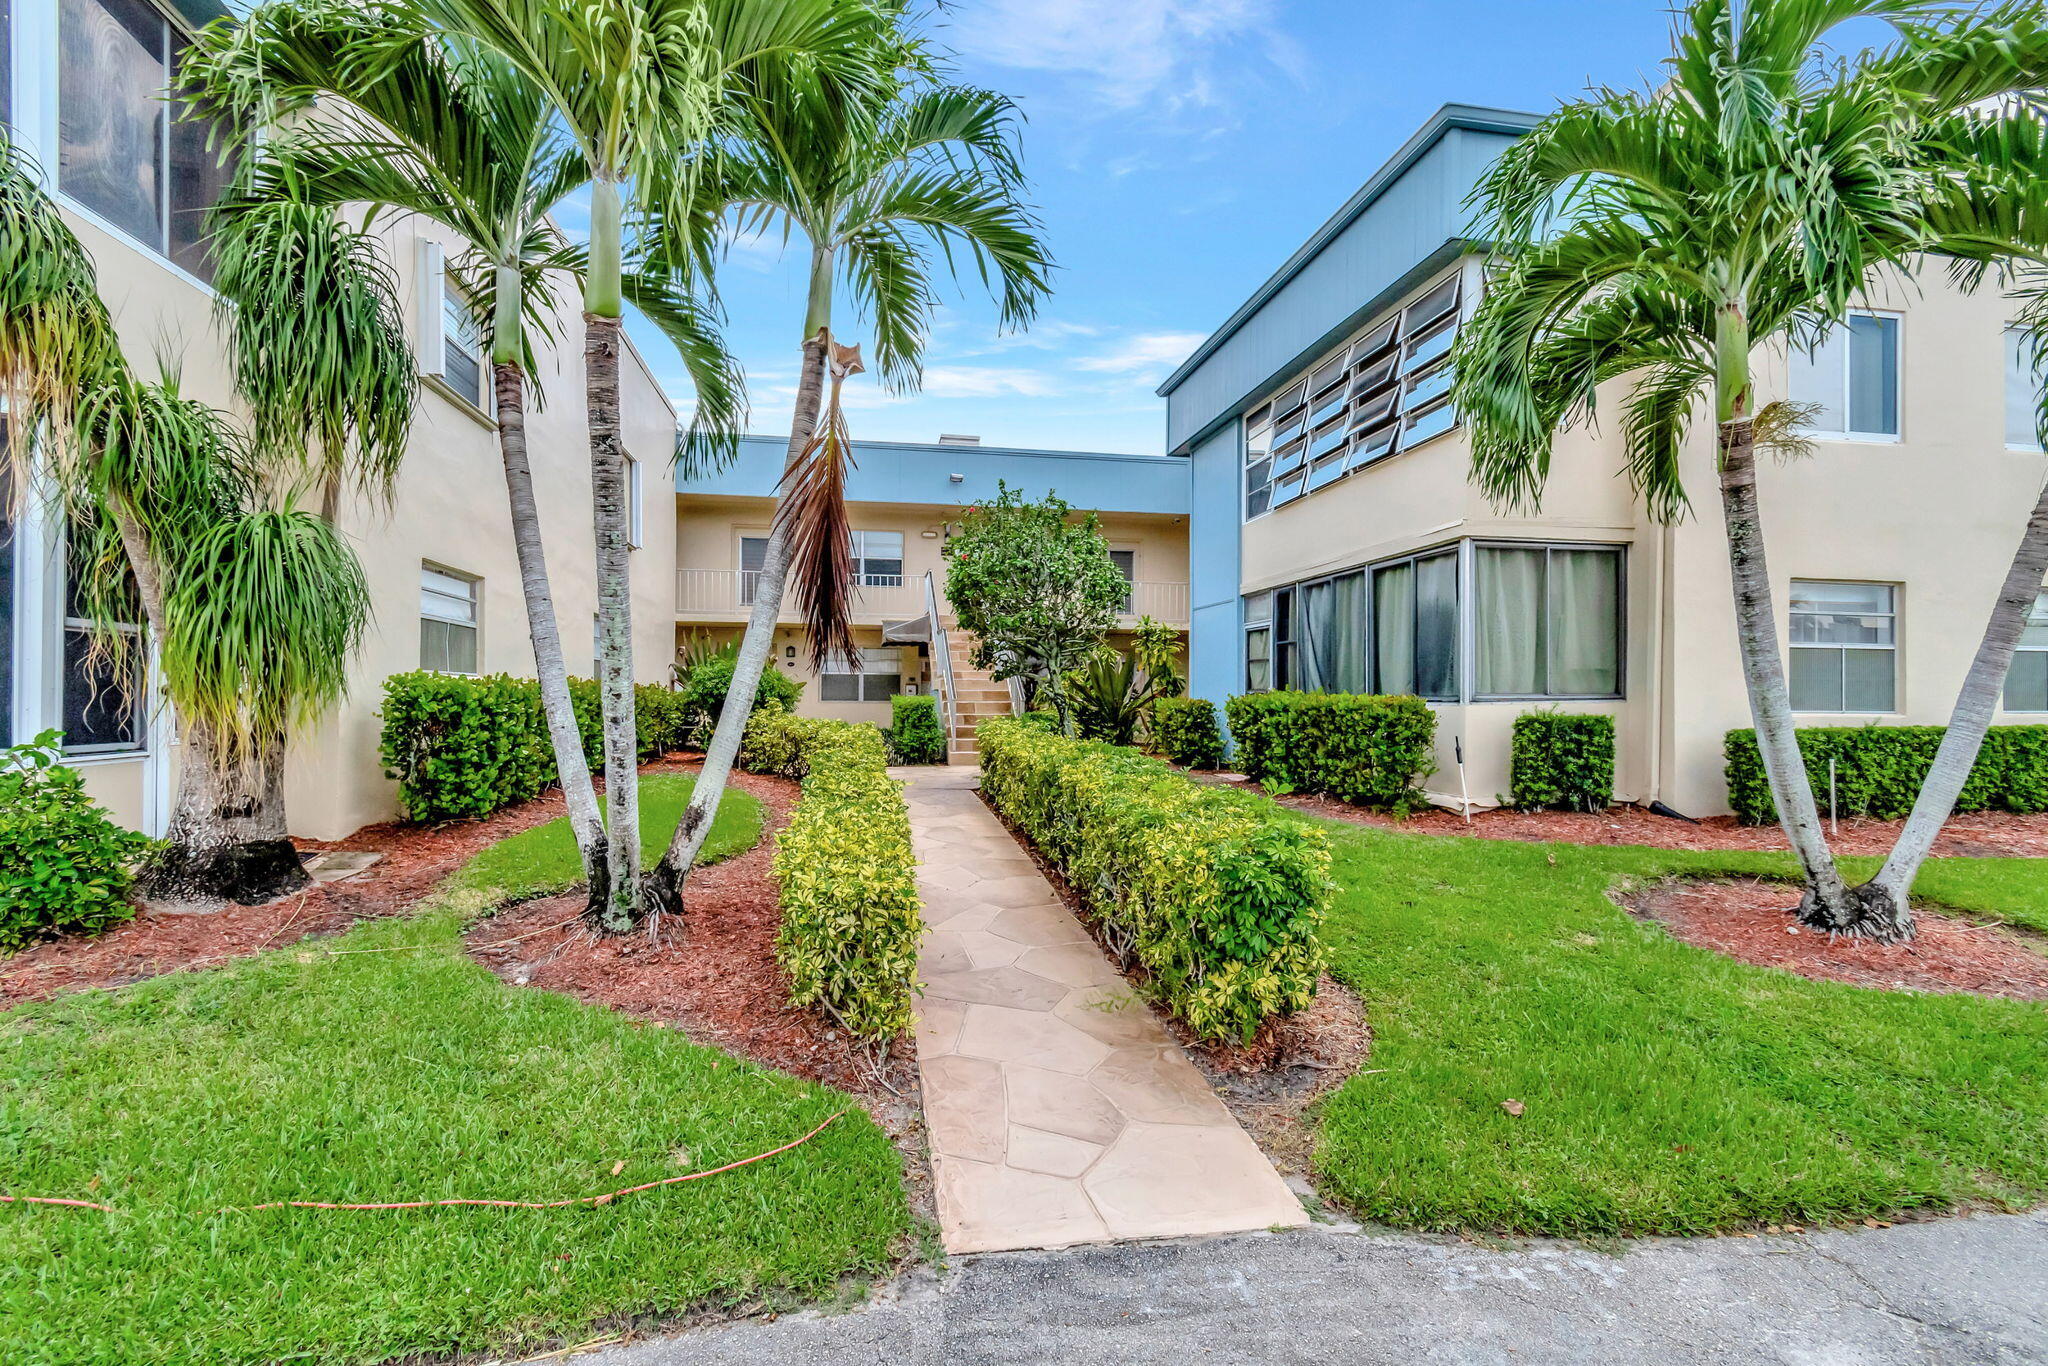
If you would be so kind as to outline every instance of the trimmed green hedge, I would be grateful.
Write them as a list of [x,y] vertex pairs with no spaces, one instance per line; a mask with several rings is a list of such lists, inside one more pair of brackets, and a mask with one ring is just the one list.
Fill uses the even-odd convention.
[[892,722],[885,735],[892,761],[900,764],[915,765],[943,764],[947,757],[946,735],[939,716],[936,699],[929,695],[899,695],[891,697]]
[[1226,706],[1239,770],[1276,792],[1323,793],[1347,802],[1404,814],[1423,805],[1421,784],[1434,770],[1435,712],[1418,697],[1314,692],[1275,691],[1231,697]]
[[801,1009],[816,1006],[856,1036],[881,1041],[911,1029],[921,920],[908,813],[899,783],[886,776],[887,754],[879,728],[859,723],[791,716],[772,704],[755,711],[745,734],[739,762],[748,770],[798,779],[801,795],[778,839],[773,864],[784,918],[777,939],[777,959],[792,981],[791,1003]]
[[1610,715],[1575,714],[1552,710],[1523,713],[1514,721],[1511,748],[1511,806],[1527,811],[1554,809],[1601,811],[1612,805],[1616,751],[1614,718]]
[[1185,697],[1170,697],[1153,703],[1153,725],[1156,748],[1173,762],[1193,769],[1215,769],[1223,760],[1223,743],[1216,707],[1208,700]]
[[[394,675],[385,680],[380,753],[386,774],[400,783],[400,804],[408,820],[420,823],[479,817],[536,796],[558,781],[536,681],[501,674],[476,677],[421,671]],[[687,744],[691,719],[683,694],[657,684],[636,686],[636,727],[639,757],[644,762]],[[585,756],[594,768],[602,765],[599,688],[593,680],[570,679],[571,699]]]
[[[1841,814],[1896,820],[1909,814],[1946,729],[1935,726],[1802,727],[1795,732],[1811,785],[1824,816],[1829,803],[1829,758],[1836,760],[1836,810]],[[1991,727],[1956,805],[1956,811],[2001,810],[2025,814],[2048,810],[2048,726]],[[1779,819],[1752,729],[1729,730],[1724,748],[1730,805],[1744,824],[1769,824]]]
[[1253,794],[1195,781],[1129,748],[1065,738],[1017,718],[990,718],[978,726],[984,796],[1054,864],[1087,902],[1111,947],[1145,971],[1147,991],[1203,1038],[1248,1040],[1271,1018],[1301,1010],[1313,1000],[1326,955],[1318,935],[1328,899],[1330,855],[1324,833]]

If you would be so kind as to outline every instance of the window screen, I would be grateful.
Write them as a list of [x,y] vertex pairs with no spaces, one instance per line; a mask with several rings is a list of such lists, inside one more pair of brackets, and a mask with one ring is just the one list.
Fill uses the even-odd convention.
[[1896,589],[1886,584],[1794,580],[1791,590],[1790,631],[1790,692],[1794,711],[1845,713],[1887,713],[1896,709]]
[[209,142],[208,124],[184,117],[185,105],[166,95],[175,84],[183,38],[164,16],[142,0],[59,0],[58,183],[63,192],[121,230],[203,278],[211,274],[203,246],[204,216],[231,174]]
[[421,567],[421,669],[458,674],[478,673],[478,614],[479,583],[474,579],[430,566]]
[[1609,697],[1621,693],[1622,595],[1622,552],[1618,547],[1534,546],[1481,546],[1477,548],[1475,628],[1476,662],[1475,695],[1482,697]]
[[2004,694],[2004,708],[2009,711],[2048,712],[2048,593],[2038,596],[2030,612],[2008,674]]

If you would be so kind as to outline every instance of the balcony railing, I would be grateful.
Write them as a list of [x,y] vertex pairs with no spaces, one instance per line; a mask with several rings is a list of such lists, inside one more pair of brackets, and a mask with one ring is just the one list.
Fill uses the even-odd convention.
[[[760,571],[680,569],[677,576],[677,611],[685,615],[728,616],[748,614],[755,601]],[[923,611],[921,587],[900,575],[867,575],[857,577],[852,610],[856,616],[907,620]],[[793,610],[793,595],[785,594],[783,613]]]
[[1148,616],[1163,624],[1186,625],[1190,620],[1190,584],[1182,582],[1137,581],[1132,586],[1132,592],[1124,607],[1124,615],[1134,618]]
[[[677,574],[677,612],[684,616],[716,618],[742,617],[751,612],[760,571],[680,569]],[[926,609],[920,580],[906,576],[869,574],[857,579],[852,612],[858,618],[901,620],[917,617]],[[1137,581],[1121,612],[1129,620],[1148,615],[1165,624],[1186,625],[1190,618],[1189,584],[1181,582]],[[793,598],[786,594],[782,614],[793,615]],[[940,598],[942,612],[951,608]]]

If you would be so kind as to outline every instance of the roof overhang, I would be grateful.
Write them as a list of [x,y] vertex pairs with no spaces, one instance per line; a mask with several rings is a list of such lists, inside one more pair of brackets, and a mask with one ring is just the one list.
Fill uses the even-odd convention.
[[1538,125],[1540,116],[1523,112],[1460,104],[1444,105],[1328,220],[1155,390],[1159,397],[1169,396],[1400,179],[1411,167],[1450,132],[1457,129],[1518,135]]

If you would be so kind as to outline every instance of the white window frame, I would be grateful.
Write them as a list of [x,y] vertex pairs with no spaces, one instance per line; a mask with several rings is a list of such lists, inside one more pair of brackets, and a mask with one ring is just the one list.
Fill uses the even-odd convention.
[[[484,658],[481,636],[483,615],[482,607],[484,586],[483,580],[479,577],[434,561],[424,560],[420,563],[422,595],[429,590],[424,576],[434,574],[465,583],[469,589],[470,619],[429,613],[423,601],[419,614],[421,622],[434,621],[453,626],[466,627],[471,633],[475,657],[475,668],[470,671],[432,668],[426,661],[423,647],[420,664],[422,670],[464,677],[476,677],[482,675]],[[440,593],[444,597],[453,595]]]
[[[1850,308],[1836,329],[1843,333],[1842,358],[1842,399],[1843,429],[1813,429],[1809,435],[1824,440],[1876,444],[1898,444],[1903,441],[1906,411],[1906,331],[1904,314],[1898,311],[1868,308]],[[1892,320],[1895,325],[1892,334],[1894,341],[1894,371],[1897,381],[1895,421],[1899,430],[1891,433],[1857,431],[1846,427],[1855,408],[1852,349],[1849,344],[1847,319],[1856,316]],[[1790,361],[1796,363],[1797,347]],[[1790,377],[1788,372],[1788,397],[1790,393]]]
[[624,458],[624,466],[628,516],[627,539],[630,550],[642,548],[644,541],[644,510],[642,465],[636,458],[627,454]]
[[[1830,651],[1839,655],[1849,650],[1887,650],[1892,656],[1890,707],[1882,709],[1850,709],[1847,704],[1845,684],[1842,708],[1793,708],[1798,715],[1885,716],[1901,714],[1900,697],[1900,646],[1903,586],[1897,583],[1875,580],[1816,578],[1799,578],[1791,581],[1791,586],[1802,584],[1836,584],[1884,588],[1889,596],[1890,612],[1864,614],[1888,616],[1891,624],[1891,640],[1886,643],[1801,642],[1791,639],[1793,623],[1797,616],[1806,615],[1787,608],[1787,649],[1792,650]],[[1788,697],[1791,686],[1791,661],[1787,658],[1787,681]]]
[[[850,532],[850,552],[853,563],[853,579],[856,587],[899,588],[907,582],[907,536],[900,530],[857,530]],[[896,555],[870,555],[866,544],[869,537],[894,537],[896,544]],[[893,559],[902,567],[896,575],[870,574],[865,566],[870,559]]]
[[[2011,386],[2017,377],[2011,368],[2010,357],[2001,357],[2006,366],[2005,381],[2005,407],[2007,411],[2005,442],[2007,450],[2034,453],[2043,452],[2043,447],[2038,440],[2014,442],[2008,417],[2012,401]],[[2010,322],[2005,328],[2001,341],[2008,346],[2013,337],[2029,338],[2036,348],[2044,346],[2044,339],[2035,330]],[[2048,386],[2048,365],[2041,365],[2032,372],[2033,390],[2029,397],[2034,401],[2037,411],[2042,390]]]
[[[2036,715],[2048,713],[2048,705],[2038,707],[2014,706],[2010,704],[2009,688],[2011,683],[2011,675],[2009,670],[2006,687],[2001,689],[2000,709],[2011,714]],[[2048,627],[2048,590],[2038,594],[2028,614],[2027,625]],[[2048,644],[2032,645],[2025,643],[2024,635],[2015,650],[2015,663],[2020,655],[2048,655]]]
[[[834,705],[887,704],[892,696],[905,692],[905,681],[909,676],[903,671],[900,647],[883,646],[872,649],[859,649],[854,658],[831,657],[825,660],[819,671],[819,700]],[[823,680],[828,677],[854,677],[862,680],[857,690],[859,695],[852,699],[826,698]],[[892,677],[897,679],[897,692],[875,697],[869,696],[866,679]]]

